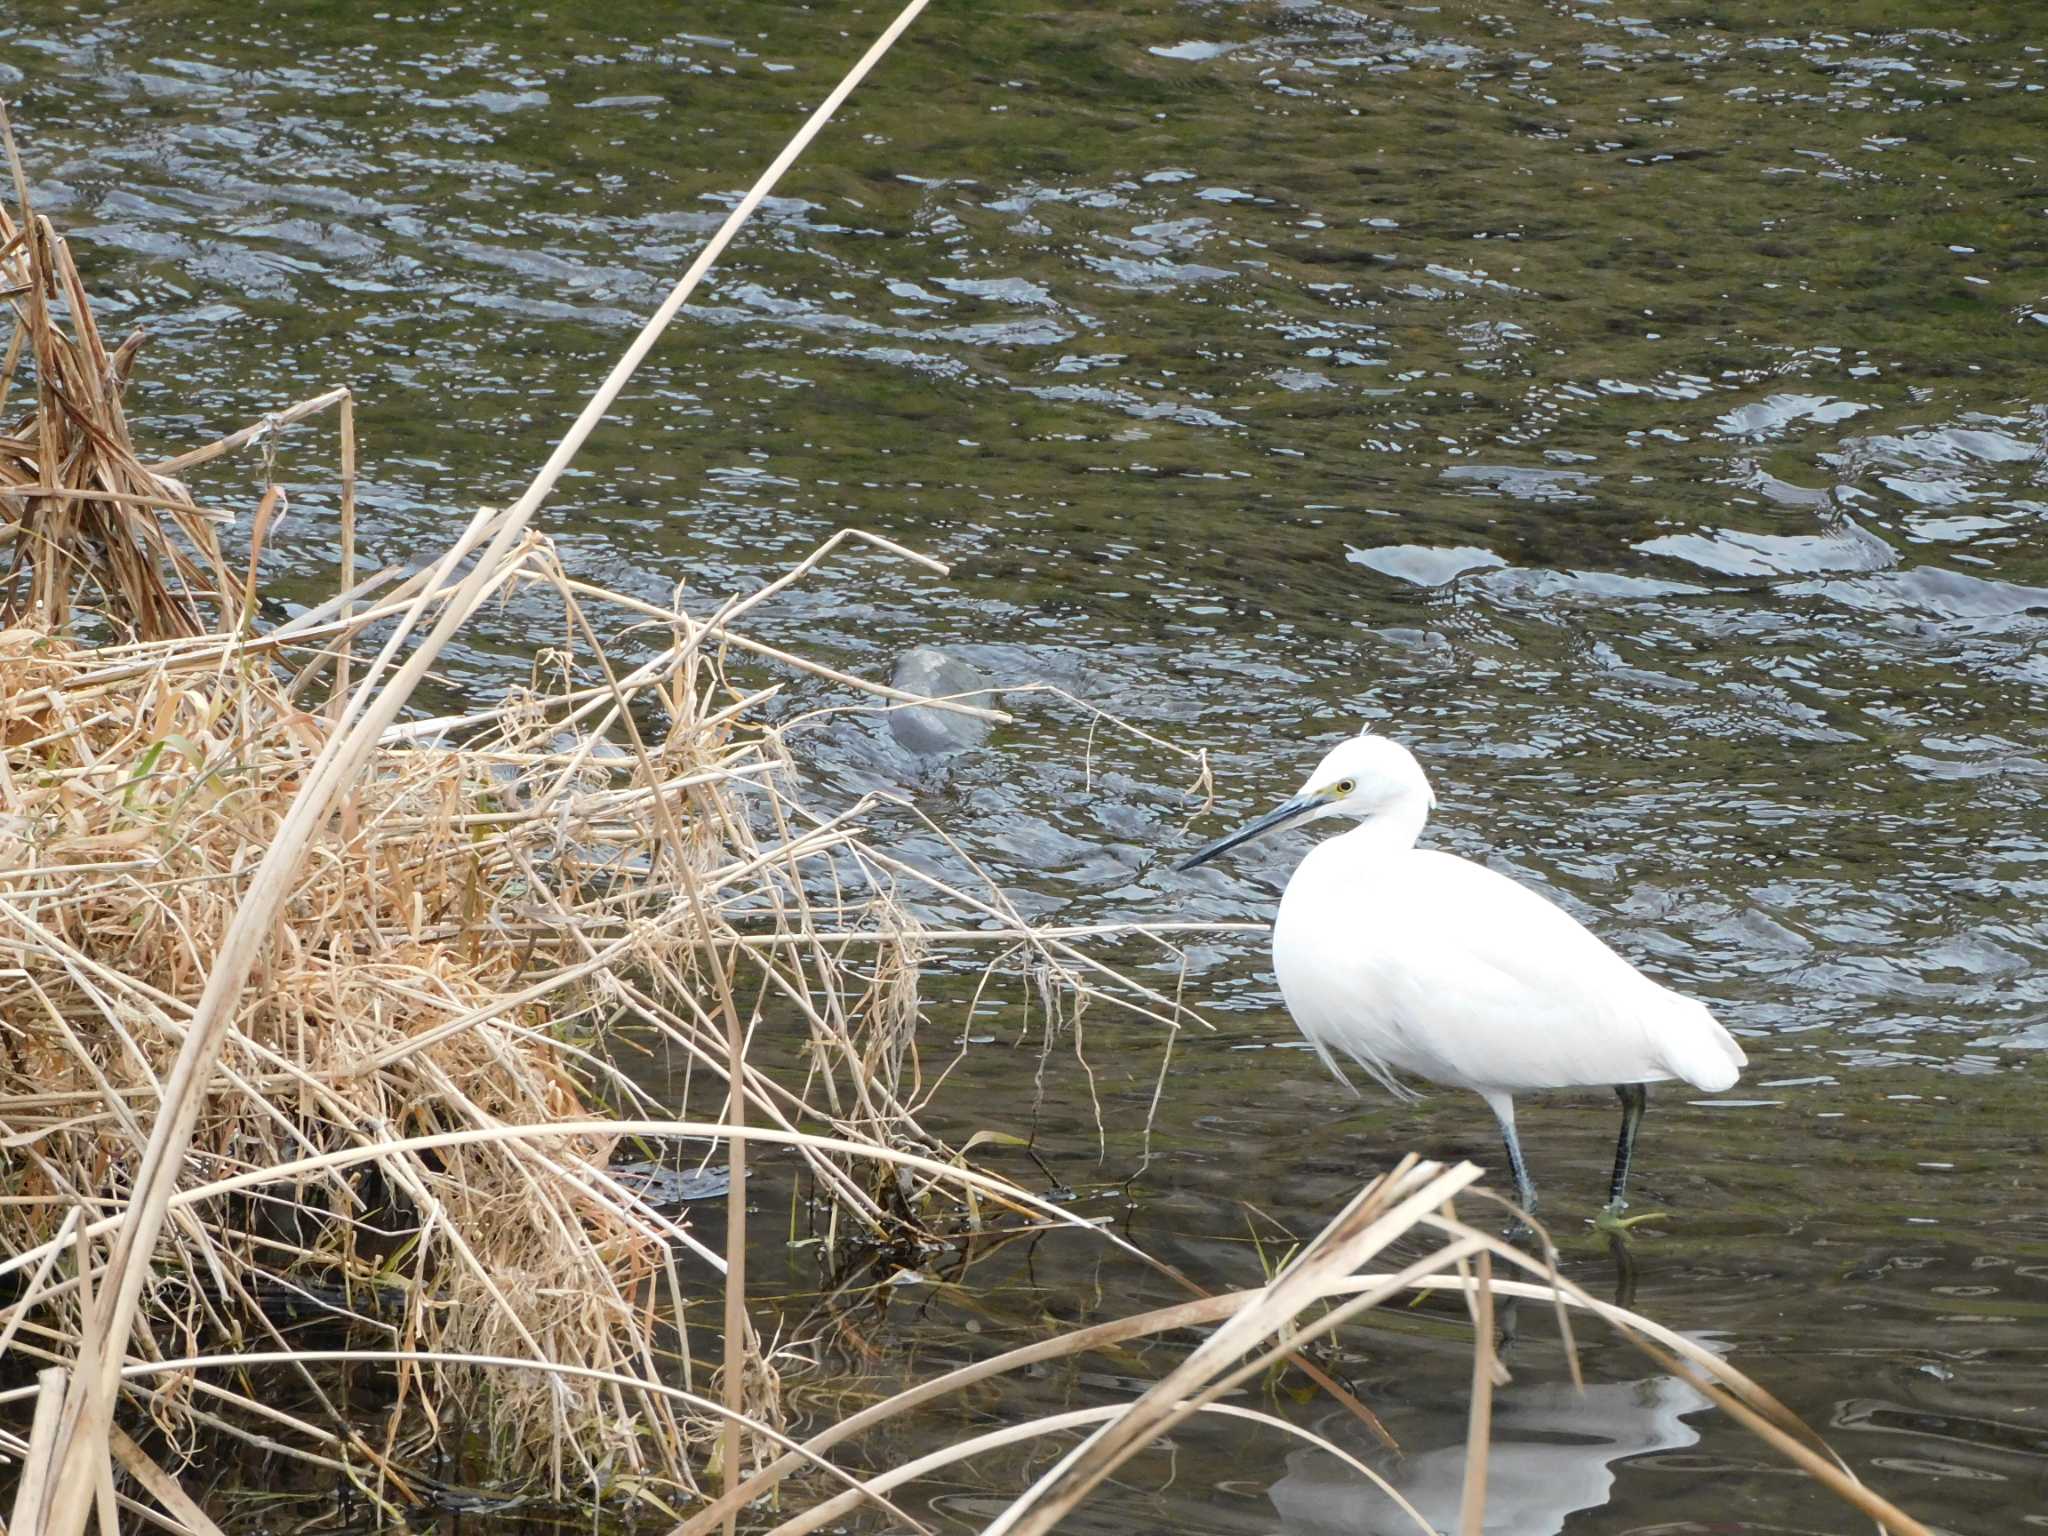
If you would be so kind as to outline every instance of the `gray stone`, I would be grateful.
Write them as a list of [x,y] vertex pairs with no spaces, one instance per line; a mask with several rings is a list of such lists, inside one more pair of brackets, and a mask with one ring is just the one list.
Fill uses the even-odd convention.
[[[935,648],[920,647],[905,654],[898,662],[891,683],[899,690],[928,697],[965,696],[960,701],[980,707],[994,707],[997,698],[986,675],[974,667]],[[886,716],[892,736],[905,750],[920,756],[942,755],[980,746],[990,734],[990,721],[927,705],[892,709]]]

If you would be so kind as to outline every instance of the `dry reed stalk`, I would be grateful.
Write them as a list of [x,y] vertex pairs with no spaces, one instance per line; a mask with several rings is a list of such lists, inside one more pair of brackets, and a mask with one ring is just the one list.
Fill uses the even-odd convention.
[[[1469,1294],[1473,1302],[1474,1343],[1472,1385],[1468,1420],[1466,1457],[1460,1507],[1460,1536],[1483,1536],[1486,1500],[1486,1474],[1491,1436],[1492,1393],[1496,1382],[1497,1362],[1494,1351],[1492,1274],[1490,1256],[1483,1248],[1477,1253],[1477,1282]],[[1462,1259],[1458,1268],[1461,1277],[1466,1273]]]

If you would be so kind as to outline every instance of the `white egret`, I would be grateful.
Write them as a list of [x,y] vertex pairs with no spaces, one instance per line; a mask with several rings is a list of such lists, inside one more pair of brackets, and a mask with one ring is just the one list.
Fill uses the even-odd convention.
[[1436,800],[1418,760],[1397,742],[1367,732],[1332,749],[1292,799],[1183,861],[1188,870],[1243,842],[1285,825],[1342,816],[1358,824],[1310,850],[1286,887],[1273,927],[1273,965],[1291,1015],[1327,1067],[1343,1079],[1336,1053],[1350,1057],[1399,1098],[1415,1097],[1392,1076],[1396,1070],[1479,1093],[1499,1121],[1521,1206],[1532,1208],[1537,1197],[1518,1143],[1512,1095],[1528,1090],[1608,1084],[1619,1096],[1623,1114],[1604,1224],[1620,1224],[1636,1134],[1647,1102],[1646,1084],[1676,1078],[1712,1093],[1733,1086],[1747,1058],[1705,1006],[1654,983],[1551,901],[1482,865],[1414,845]]

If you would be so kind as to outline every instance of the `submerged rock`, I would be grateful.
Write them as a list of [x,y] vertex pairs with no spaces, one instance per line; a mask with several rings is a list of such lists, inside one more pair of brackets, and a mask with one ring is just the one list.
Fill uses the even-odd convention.
[[730,1168],[720,1167],[691,1171],[669,1168],[653,1162],[637,1161],[613,1165],[608,1171],[617,1181],[638,1194],[658,1210],[671,1210],[687,1203],[722,1198],[728,1194],[731,1181]]
[[[929,697],[965,696],[959,701],[981,707],[993,707],[997,699],[986,675],[973,666],[932,647],[920,647],[905,654],[897,664],[891,683],[899,690]],[[982,745],[990,733],[990,721],[927,705],[892,709],[886,716],[892,736],[907,751],[920,756],[944,755]]]

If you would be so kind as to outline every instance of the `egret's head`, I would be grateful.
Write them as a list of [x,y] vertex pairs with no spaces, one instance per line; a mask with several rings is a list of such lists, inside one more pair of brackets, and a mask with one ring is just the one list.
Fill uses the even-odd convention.
[[1239,844],[1285,825],[1336,816],[1360,820],[1393,814],[1411,819],[1416,832],[1436,800],[1419,763],[1409,750],[1390,739],[1365,732],[1341,743],[1328,753],[1309,776],[1301,791],[1272,811],[1202,849],[1181,863],[1180,869],[1190,869]]

